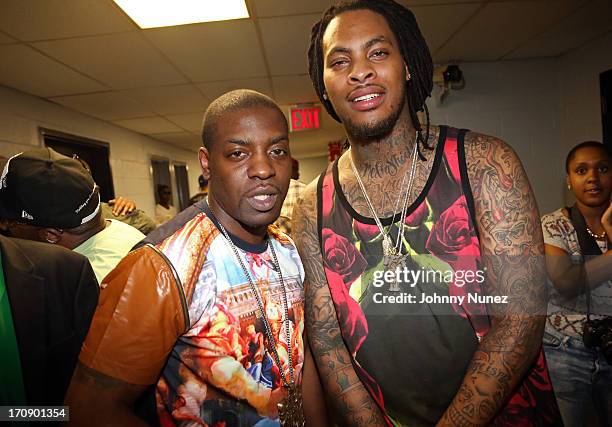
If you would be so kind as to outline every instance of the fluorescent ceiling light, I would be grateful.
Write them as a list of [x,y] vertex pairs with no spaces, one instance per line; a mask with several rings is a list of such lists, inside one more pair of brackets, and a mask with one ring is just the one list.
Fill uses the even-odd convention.
[[206,22],[248,18],[249,14],[244,0],[114,0],[117,5],[142,29],[160,27]]

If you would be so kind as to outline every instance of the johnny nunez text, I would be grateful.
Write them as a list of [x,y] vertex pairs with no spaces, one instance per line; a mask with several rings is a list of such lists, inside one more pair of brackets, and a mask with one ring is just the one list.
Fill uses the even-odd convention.
[[447,295],[434,293],[432,294],[422,294],[419,296],[407,293],[401,293],[393,295],[386,295],[382,293],[373,293],[373,299],[374,303],[381,304],[416,304],[420,303],[431,304],[455,304],[462,305],[466,300],[467,296],[467,303],[502,304],[508,303],[508,296],[492,295],[483,295],[476,293],[467,293],[467,295]]

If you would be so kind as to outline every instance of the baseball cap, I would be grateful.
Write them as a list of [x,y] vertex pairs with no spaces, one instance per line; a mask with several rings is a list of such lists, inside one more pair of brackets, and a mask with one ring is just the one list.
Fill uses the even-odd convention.
[[8,159],[2,167],[0,178],[0,218],[14,220],[37,226],[63,228],[73,228],[86,223],[95,217],[100,208],[100,200],[99,189],[85,165],[77,158],[71,158],[58,153],[50,148],[41,148],[20,153]]

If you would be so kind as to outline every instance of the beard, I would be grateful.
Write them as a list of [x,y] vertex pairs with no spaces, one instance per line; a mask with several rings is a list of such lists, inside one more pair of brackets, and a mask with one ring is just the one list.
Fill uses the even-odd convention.
[[342,122],[348,135],[359,140],[368,141],[379,140],[389,135],[394,128],[396,123],[402,112],[406,103],[405,88],[402,92],[397,108],[386,117],[378,121],[372,121],[364,123],[357,123],[348,118],[341,121]]

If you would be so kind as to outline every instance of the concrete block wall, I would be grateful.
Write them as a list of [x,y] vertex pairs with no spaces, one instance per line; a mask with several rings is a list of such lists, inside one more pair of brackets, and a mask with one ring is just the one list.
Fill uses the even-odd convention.
[[53,103],[0,85],[0,154],[7,157],[22,151],[42,146],[38,128],[42,127],[106,142],[110,144],[110,164],[114,182],[115,194],[136,200],[137,206],[153,216],[155,203],[153,183],[149,168],[151,156],[165,157],[173,161],[187,164],[190,194],[195,194],[198,190],[197,178],[201,172],[196,151],[182,149],[74,111]]

